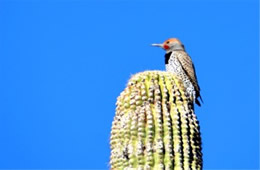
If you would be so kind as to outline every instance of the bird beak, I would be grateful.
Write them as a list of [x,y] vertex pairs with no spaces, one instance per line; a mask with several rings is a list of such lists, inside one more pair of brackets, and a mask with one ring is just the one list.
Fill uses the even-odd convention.
[[163,44],[152,44],[152,46],[159,47],[163,48]]

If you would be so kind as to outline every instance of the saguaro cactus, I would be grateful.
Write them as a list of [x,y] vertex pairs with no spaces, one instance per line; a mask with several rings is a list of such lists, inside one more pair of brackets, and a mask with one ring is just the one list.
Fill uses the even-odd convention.
[[174,169],[202,169],[202,165],[201,142],[199,125],[193,110],[193,102],[185,93],[182,82],[172,74],[168,72],[156,71],[146,71],[135,75],[130,79],[126,88],[120,95],[117,100],[116,114],[113,120],[110,140],[111,150],[110,164],[112,170],[131,169],[152,169],[156,170],[165,169],[169,170]]

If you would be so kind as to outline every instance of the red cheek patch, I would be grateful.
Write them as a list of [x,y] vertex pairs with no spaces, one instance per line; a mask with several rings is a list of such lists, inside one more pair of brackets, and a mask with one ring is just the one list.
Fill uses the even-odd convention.
[[167,45],[162,46],[165,48],[163,49],[167,49],[165,50],[169,49],[169,46]]

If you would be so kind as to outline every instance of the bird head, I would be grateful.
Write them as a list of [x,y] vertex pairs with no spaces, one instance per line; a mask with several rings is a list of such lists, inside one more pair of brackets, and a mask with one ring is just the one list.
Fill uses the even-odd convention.
[[161,44],[152,44],[152,46],[160,47],[165,50],[167,51],[178,50],[182,50],[180,49],[184,50],[184,47],[182,43],[176,38],[171,38],[165,41]]

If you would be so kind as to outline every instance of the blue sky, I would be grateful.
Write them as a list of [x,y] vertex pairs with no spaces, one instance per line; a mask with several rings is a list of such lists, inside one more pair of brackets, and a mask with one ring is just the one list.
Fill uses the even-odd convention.
[[200,122],[203,145],[204,169],[257,169],[259,157],[259,54],[259,30],[258,1],[254,0],[223,1],[197,1],[193,0],[177,1],[160,1],[114,0],[110,1],[56,0],[34,0],[0,0],[0,153],[0,168],[61,168],[108,169],[109,155],[109,143],[110,129],[114,114],[116,98],[124,88],[131,74],[146,70],[164,70],[164,54],[163,50],[151,47],[150,43],[159,43],[170,37],[177,37],[183,42],[195,65],[204,103],[200,108],[196,107],[196,113]]

